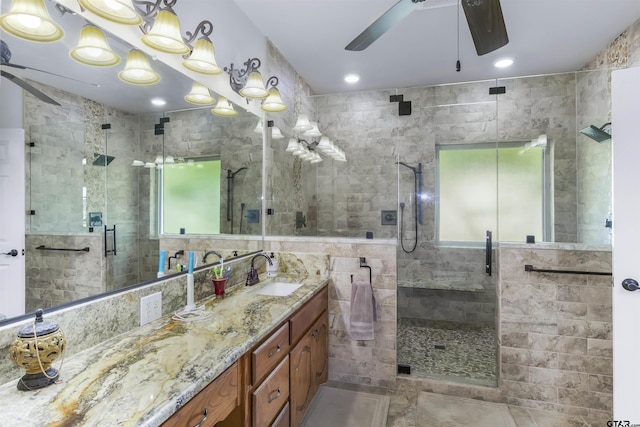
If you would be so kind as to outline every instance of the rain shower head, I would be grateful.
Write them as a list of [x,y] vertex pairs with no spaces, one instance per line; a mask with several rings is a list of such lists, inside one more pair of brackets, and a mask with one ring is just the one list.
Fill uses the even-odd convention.
[[603,129],[612,123],[607,123],[599,128],[592,125],[579,131],[585,135],[599,143],[603,142],[607,140],[611,139],[611,135]]
[[114,156],[110,156],[102,154],[96,153],[94,153],[94,160],[92,164],[98,166],[106,166],[110,164],[114,159]]

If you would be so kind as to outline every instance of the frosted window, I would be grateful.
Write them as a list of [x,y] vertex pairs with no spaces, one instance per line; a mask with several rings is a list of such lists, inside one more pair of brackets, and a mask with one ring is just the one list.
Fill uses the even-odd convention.
[[205,160],[191,163],[164,164],[163,171],[163,232],[169,234],[178,234],[183,227],[187,234],[220,234],[220,160]]
[[476,148],[466,145],[440,147],[438,154],[439,207],[438,212],[438,240],[442,242],[484,242],[486,229],[494,231],[494,237],[502,241],[513,241],[524,242],[526,235],[536,235],[540,241],[543,237],[544,153],[542,148],[525,149],[521,146],[504,148]]

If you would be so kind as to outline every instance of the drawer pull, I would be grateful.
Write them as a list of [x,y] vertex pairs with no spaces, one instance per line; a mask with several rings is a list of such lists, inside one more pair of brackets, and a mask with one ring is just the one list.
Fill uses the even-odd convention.
[[194,426],[195,427],[201,427],[206,420],[207,418],[208,413],[208,409],[206,407],[203,412],[203,417],[199,423]]
[[280,387],[277,387],[277,389],[273,391],[269,394],[268,401],[268,403],[270,403],[275,400],[279,398],[281,396],[281,392]]
[[268,354],[268,358],[270,358],[277,353],[281,351],[281,346],[279,345],[278,344],[274,353],[274,351],[270,351]]

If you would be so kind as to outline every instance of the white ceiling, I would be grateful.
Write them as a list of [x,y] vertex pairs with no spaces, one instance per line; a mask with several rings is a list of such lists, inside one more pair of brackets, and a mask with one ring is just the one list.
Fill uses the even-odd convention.
[[[476,54],[463,12],[459,12],[461,73],[456,72],[458,29],[457,0],[426,0],[421,6],[362,52],[345,51],[344,47],[398,0],[391,0],[234,0],[250,19],[274,44],[308,83],[317,95],[357,90],[409,87],[578,70],[625,29],[640,18],[640,0],[502,0],[501,4],[510,42],[502,48],[481,57]],[[499,71],[492,66],[495,59],[506,56],[513,57],[516,63],[509,69]],[[356,85],[348,85],[342,80],[346,73],[358,73],[362,78]]]
[[[502,0],[502,7],[510,42],[505,47],[481,57],[477,56],[462,11],[460,15],[460,57],[463,71],[456,73],[458,26],[457,0],[426,0],[423,5],[362,52],[345,51],[344,47],[398,0],[233,0],[266,36],[277,47],[317,94],[430,85],[577,70],[604,48],[619,34],[640,18],[640,0]],[[117,79],[117,73],[123,66],[130,46],[110,36],[111,47],[122,55],[123,62],[119,66],[105,69],[79,65],[69,58],[68,52],[77,42],[77,36],[71,35],[85,24],[80,16],[60,15],[53,7],[54,1],[46,1],[47,6],[56,21],[67,28],[65,39],[55,43],[29,43],[0,31],[0,36],[8,43],[13,53],[12,62],[47,70],[88,82],[100,83],[100,88],[57,77],[48,77],[42,73],[3,68],[8,71],[27,78],[35,79],[123,110],[137,113],[192,108],[182,99],[191,87],[191,80],[156,61],[152,64],[163,76],[159,84],[134,90],[128,85]],[[180,0],[176,8],[182,20],[197,22],[202,19],[198,3],[206,0]],[[510,69],[499,71],[492,66],[494,60],[504,56],[513,57],[516,62]],[[169,102],[166,107],[152,107],[148,100],[156,94],[162,94]],[[362,79],[356,85],[349,85],[342,80],[346,73],[359,73]],[[10,1],[0,2],[3,14],[9,9]],[[242,35],[243,28],[237,28],[238,35]],[[5,79],[0,79],[0,84],[7,84]]]

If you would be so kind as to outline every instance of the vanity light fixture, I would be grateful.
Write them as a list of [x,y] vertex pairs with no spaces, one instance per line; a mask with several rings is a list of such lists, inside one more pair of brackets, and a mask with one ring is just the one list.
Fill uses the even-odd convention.
[[17,37],[32,41],[41,42],[53,42],[63,38],[64,32],[61,27],[52,20],[44,4],[43,0],[14,0],[8,13],[0,15],[0,27],[9,33]]
[[259,119],[257,124],[255,128],[253,130],[254,133],[261,134],[263,133],[263,123],[261,119]]
[[158,11],[152,27],[141,39],[143,43],[150,47],[163,52],[173,54],[186,54],[191,51],[190,47],[184,42],[181,32],[179,19],[171,7],[165,2],[167,7]]
[[303,132],[303,135],[307,137],[319,137],[323,134],[319,131],[317,122],[310,122],[310,125],[313,127]]
[[293,131],[297,133],[301,133],[308,130],[312,129],[313,127],[310,122],[307,115],[303,114],[300,114],[297,119],[295,124],[293,128]]
[[244,68],[241,69],[235,68],[232,62],[229,67],[225,67],[223,70],[229,74],[229,80],[231,88],[237,93],[246,98],[248,103],[250,99],[259,99],[263,100],[261,107],[262,111],[273,112],[280,112],[286,110],[286,106],[282,101],[280,94],[277,88],[279,81],[277,77],[273,76],[269,77],[265,83],[259,70],[261,63],[260,58],[250,58],[243,64]]
[[277,140],[285,138],[281,131],[277,126],[273,126],[272,129],[272,139],[273,139]]
[[146,55],[138,50],[134,49],[129,52],[126,64],[125,69],[118,73],[118,77],[123,81],[127,83],[139,85],[148,85],[157,83],[160,79],[160,76],[151,68]]
[[118,64],[121,60],[120,56],[115,53],[110,47],[104,34],[99,28],[91,24],[87,24],[82,28],[78,45],[70,51],[71,58],[81,63],[92,66],[112,66]]
[[222,73],[222,69],[217,64],[215,58],[215,50],[212,42],[208,36],[208,34],[206,34],[195,42],[193,50],[190,56],[182,62],[183,66],[193,71],[204,74],[214,75]]
[[127,25],[140,25],[143,21],[133,5],[131,0],[78,0],[81,7],[103,18],[116,23]]
[[195,105],[211,105],[215,104],[216,100],[211,95],[209,89],[205,86],[197,82],[194,82],[191,91],[186,95],[184,99],[188,102]]
[[220,96],[216,105],[211,111],[215,115],[226,117],[230,117],[238,115],[238,112],[234,110],[233,106],[224,96]]

